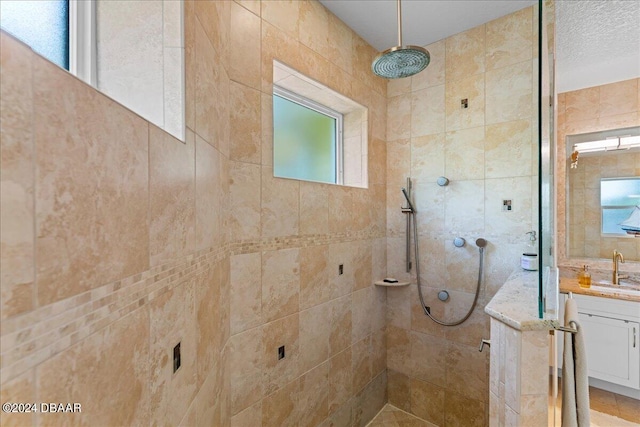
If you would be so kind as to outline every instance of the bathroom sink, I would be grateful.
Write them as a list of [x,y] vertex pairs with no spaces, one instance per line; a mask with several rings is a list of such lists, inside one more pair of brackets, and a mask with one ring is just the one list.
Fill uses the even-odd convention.
[[611,281],[594,281],[592,284],[592,288],[604,290],[617,293],[633,295],[633,294],[640,293],[640,283],[626,279],[621,279],[619,285],[613,285]]

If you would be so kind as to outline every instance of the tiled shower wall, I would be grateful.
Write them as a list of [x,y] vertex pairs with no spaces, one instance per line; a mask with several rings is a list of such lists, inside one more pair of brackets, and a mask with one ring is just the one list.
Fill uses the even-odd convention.
[[[364,425],[386,401],[385,290],[372,287],[372,281],[385,275],[386,104],[386,82],[371,75],[369,65],[376,52],[317,2],[185,1],[186,143],[181,143],[43,59],[7,35],[1,34],[2,226],[2,401],[81,402],[82,414],[2,415],[2,425],[136,425],[140,424],[205,425]],[[271,76],[274,57],[369,108],[369,188],[350,188],[272,178],[271,155]],[[182,367],[172,375],[172,348],[181,341]],[[278,347],[285,345],[285,358],[277,361]],[[344,275],[338,275],[338,264],[344,264]]]
[[[405,271],[405,217],[400,211],[403,199],[400,189],[406,185],[406,177],[412,177],[419,230],[421,280],[427,304],[436,317],[448,321],[461,318],[472,304],[478,275],[479,254],[474,242],[479,236],[487,239],[484,280],[478,304],[468,321],[457,327],[439,327],[423,314],[415,285],[388,290],[387,339],[388,392],[391,403],[437,425],[485,425],[488,421],[488,352],[478,353],[480,338],[489,338],[489,320],[483,308],[514,269],[519,268],[519,258],[525,248],[526,232],[537,228],[537,9],[530,7],[427,46],[431,54],[431,63],[426,71],[409,79],[391,81],[388,86],[387,149],[387,269],[389,275],[402,279],[411,278]],[[450,298],[445,304],[435,297],[440,289],[449,290]],[[459,249],[452,244],[455,237],[465,237],[467,245]],[[440,187],[435,182],[440,175],[451,180],[448,186]],[[503,200],[511,200],[512,211],[503,211]]]

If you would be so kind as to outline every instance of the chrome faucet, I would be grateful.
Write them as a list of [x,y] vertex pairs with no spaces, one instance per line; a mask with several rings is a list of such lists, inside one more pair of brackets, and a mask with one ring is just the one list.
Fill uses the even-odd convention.
[[619,280],[628,278],[628,275],[619,275],[619,266],[618,261],[624,264],[624,258],[622,254],[615,249],[614,248],[613,255],[613,274],[612,281],[613,285],[619,285]]

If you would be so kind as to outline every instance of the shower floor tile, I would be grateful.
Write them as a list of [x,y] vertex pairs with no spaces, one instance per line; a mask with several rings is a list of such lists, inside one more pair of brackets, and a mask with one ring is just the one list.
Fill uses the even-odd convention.
[[421,419],[413,415],[401,410],[390,404],[386,404],[382,409],[366,427],[437,427],[436,425]]

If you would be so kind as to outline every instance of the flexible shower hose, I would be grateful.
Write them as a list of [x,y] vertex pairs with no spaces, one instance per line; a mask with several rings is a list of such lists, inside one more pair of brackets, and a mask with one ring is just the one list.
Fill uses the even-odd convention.
[[421,305],[424,312],[431,320],[440,325],[445,326],[456,326],[466,321],[471,315],[477,303],[479,296],[483,274],[484,252],[484,247],[479,247],[480,254],[479,259],[479,268],[477,284],[474,300],[467,314],[460,320],[452,322],[445,322],[434,317],[428,310],[423,297],[421,285],[420,270],[420,263],[418,237],[417,222],[415,216],[415,210],[410,213],[410,219],[413,223],[414,237],[414,246],[418,293]]

